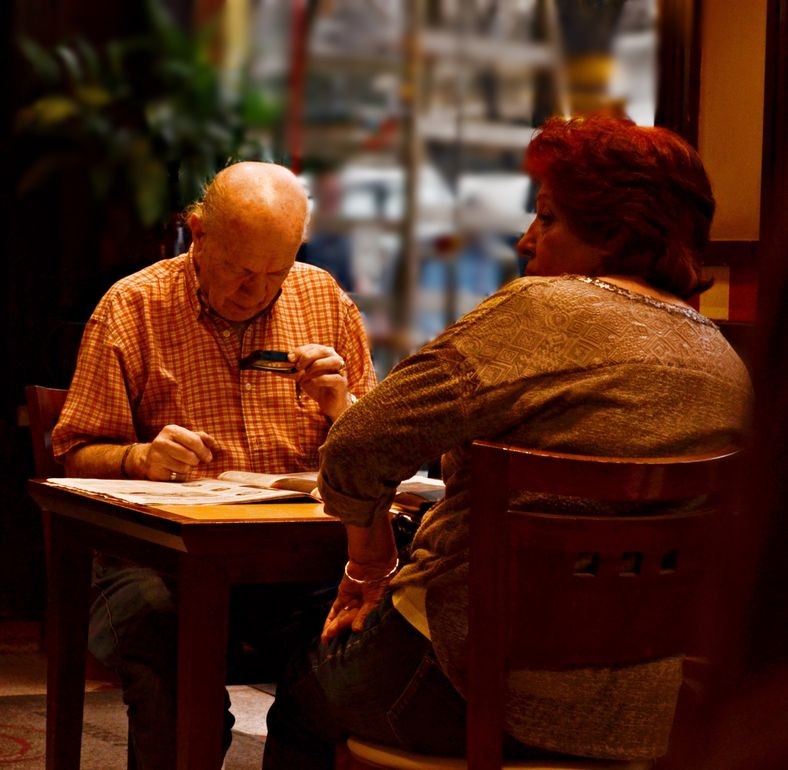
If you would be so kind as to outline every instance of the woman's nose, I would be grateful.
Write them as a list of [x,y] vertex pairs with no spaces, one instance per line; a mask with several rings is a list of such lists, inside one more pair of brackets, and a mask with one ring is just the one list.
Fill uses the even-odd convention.
[[520,238],[516,245],[516,249],[519,255],[526,257],[530,257],[534,255],[536,239],[536,220],[534,220],[525,233]]

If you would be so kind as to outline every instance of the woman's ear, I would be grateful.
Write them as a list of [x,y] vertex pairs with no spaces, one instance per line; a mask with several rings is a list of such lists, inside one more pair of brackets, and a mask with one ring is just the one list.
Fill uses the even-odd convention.
[[594,276],[602,276],[612,274],[611,269],[615,262],[612,258],[613,250],[607,246],[603,247],[594,247],[591,258],[595,261],[588,274]]
[[605,275],[628,274],[631,270],[630,260],[626,256],[629,250],[627,246],[628,242],[628,237],[625,232],[619,231],[607,239],[603,245],[597,246],[599,258],[599,263],[600,271],[596,275]]

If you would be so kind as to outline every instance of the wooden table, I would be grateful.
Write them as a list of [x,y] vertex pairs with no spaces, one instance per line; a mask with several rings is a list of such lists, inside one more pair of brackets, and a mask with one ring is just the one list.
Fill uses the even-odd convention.
[[216,770],[220,767],[226,661],[229,593],[232,584],[331,580],[340,578],[347,551],[344,530],[339,521],[324,514],[319,504],[290,502],[256,504],[185,506],[148,506],[131,504],[34,480],[28,483],[29,492],[42,509],[51,512],[51,557],[48,580],[48,649],[46,770],[79,770],[92,554],[94,549],[110,555],[127,558],[175,576],[178,582],[177,770]]

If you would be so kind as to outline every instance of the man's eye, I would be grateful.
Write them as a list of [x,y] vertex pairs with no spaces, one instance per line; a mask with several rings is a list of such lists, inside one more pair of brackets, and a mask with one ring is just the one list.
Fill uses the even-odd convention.
[[538,212],[537,217],[541,223],[546,224],[551,224],[554,220],[554,216],[549,212]]

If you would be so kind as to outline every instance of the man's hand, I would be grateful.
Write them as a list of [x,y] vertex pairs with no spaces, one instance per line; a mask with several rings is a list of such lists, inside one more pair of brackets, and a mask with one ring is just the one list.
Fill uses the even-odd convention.
[[141,444],[134,448],[129,459],[131,468],[141,470],[133,474],[153,480],[174,481],[185,481],[191,470],[203,463],[209,463],[213,457],[212,452],[218,449],[218,444],[213,437],[202,431],[192,431],[177,425],[166,425],[150,444]]
[[201,464],[210,462],[219,448],[218,442],[210,435],[202,431],[192,431],[177,425],[166,425],[151,443],[118,444],[99,443],[82,445],[70,451],[64,459],[67,475],[72,477],[93,478],[126,478],[171,481],[185,481],[192,470]]
[[318,402],[322,413],[333,422],[351,404],[345,361],[333,348],[315,344],[309,344],[297,348],[290,353],[289,357],[298,371],[296,378],[298,385],[305,393]]

